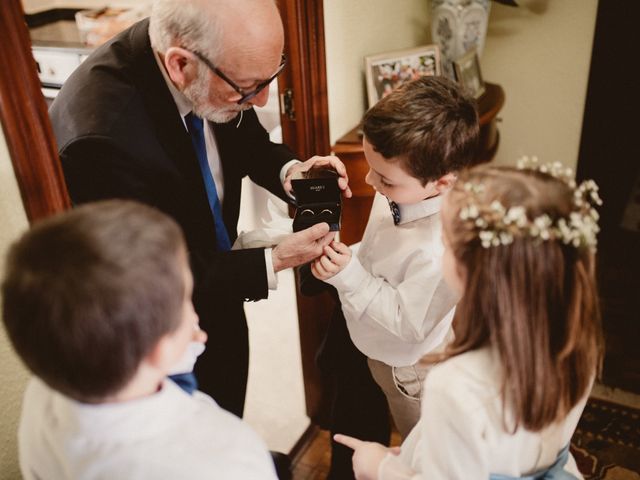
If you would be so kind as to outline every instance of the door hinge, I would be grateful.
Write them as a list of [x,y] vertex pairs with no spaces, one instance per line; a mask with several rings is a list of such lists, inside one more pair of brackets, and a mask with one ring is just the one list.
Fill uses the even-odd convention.
[[283,115],[286,115],[289,120],[295,121],[295,113],[294,96],[292,88],[288,88],[283,91],[285,92],[280,93],[280,108]]

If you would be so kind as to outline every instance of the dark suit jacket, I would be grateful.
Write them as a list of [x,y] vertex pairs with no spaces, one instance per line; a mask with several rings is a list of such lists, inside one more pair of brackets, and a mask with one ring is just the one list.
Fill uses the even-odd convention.
[[[217,253],[215,228],[199,166],[191,141],[153,55],[148,35],[148,19],[136,24],[96,50],[69,78],[51,107],[50,114],[70,195],[75,204],[109,198],[134,199],[158,208],[177,220],[185,233],[195,280],[194,303],[204,329],[209,333],[207,352],[198,363],[211,356],[211,349],[219,349],[216,362],[240,363],[247,363],[246,326],[242,306],[243,299],[255,300],[268,297],[268,289],[263,249],[252,249]],[[213,125],[222,165],[224,180],[223,216],[231,241],[235,240],[240,201],[241,179],[248,174],[254,182],[287,200],[279,179],[279,172],[284,164],[295,157],[286,146],[271,143],[253,110],[248,110],[238,128],[235,121]],[[232,365],[215,366],[209,361],[214,376]],[[231,371],[215,382],[235,382]],[[224,403],[215,387],[202,389],[218,397],[219,403]],[[198,375],[200,385],[208,387],[208,378]]]

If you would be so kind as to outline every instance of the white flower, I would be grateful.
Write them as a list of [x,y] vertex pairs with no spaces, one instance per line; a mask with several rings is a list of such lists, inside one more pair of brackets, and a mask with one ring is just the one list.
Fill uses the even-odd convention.
[[484,185],[480,184],[474,184],[470,182],[466,182],[463,186],[463,188],[466,192],[470,192],[476,194],[480,194],[484,192]]
[[490,209],[502,216],[503,216],[505,212],[505,208],[499,201],[495,200],[490,204]]
[[478,217],[479,213],[478,208],[476,205],[473,204],[469,206],[469,218],[471,218],[473,219]]
[[480,231],[479,233],[479,237],[481,241],[482,246],[485,248],[489,248],[491,245],[494,234],[493,232],[485,231]]
[[534,219],[534,225],[535,225],[541,230],[547,229],[552,225],[552,221],[550,217],[546,214],[544,214]]
[[[573,208],[568,217],[561,217],[554,220],[547,213],[530,220],[525,207],[521,205],[506,207],[497,199],[488,204],[480,202],[471,202],[460,210],[459,216],[461,220],[468,221],[465,226],[478,234],[482,247],[488,248],[512,244],[516,237],[529,237],[544,241],[559,241],[577,248],[586,247],[595,251],[597,243],[596,235],[599,231],[598,223],[599,215],[593,206],[602,204],[596,183],[591,180],[584,181],[577,188],[572,169],[563,166],[560,162],[538,165],[538,158],[524,156],[517,161],[518,168],[526,168],[549,174],[565,182],[573,192]],[[484,192],[484,185],[467,182],[463,187],[470,197],[480,200],[478,194]]]
[[461,220],[465,221],[469,219],[474,219],[478,217],[479,213],[478,209],[476,205],[471,204],[466,207],[463,207],[460,212],[459,216]]
[[500,243],[503,245],[508,245],[514,242],[514,238],[512,234],[507,232],[501,232],[499,235],[500,239]]
[[508,225],[514,223],[519,227],[523,227],[526,225],[527,221],[526,211],[524,207],[519,206],[509,208],[504,218],[504,223]]

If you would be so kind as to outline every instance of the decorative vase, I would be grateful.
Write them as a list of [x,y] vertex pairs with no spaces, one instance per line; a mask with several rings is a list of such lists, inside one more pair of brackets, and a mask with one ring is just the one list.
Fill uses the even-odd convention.
[[443,73],[451,78],[454,78],[452,63],[474,47],[480,57],[486,36],[490,7],[490,0],[431,0],[431,32],[432,40],[440,47]]

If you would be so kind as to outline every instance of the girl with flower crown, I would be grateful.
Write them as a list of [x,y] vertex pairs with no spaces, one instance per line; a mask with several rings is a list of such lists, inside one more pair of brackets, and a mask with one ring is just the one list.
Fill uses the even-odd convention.
[[567,479],[582,478],[568,449],[571,438],[583,410],[602,357],[600,322],[594,273],[597,215],[593,206],[600,203],[594,182],[586,182],[577,187],[565,169],[557,165],[526,169],[480,166],[463,173],[444,201],[442,212],[445,250],[443,264],[445,281],[462,295],[454,319],[455,338],[442,358],[424,358],[425,362],[441,361],[426,378],[425,387],[431,394],[424,396],[420,421],[398,450],[337,434],[336,440],[354,449],[353,468],[358,479],[502,479],[521,478]]

